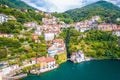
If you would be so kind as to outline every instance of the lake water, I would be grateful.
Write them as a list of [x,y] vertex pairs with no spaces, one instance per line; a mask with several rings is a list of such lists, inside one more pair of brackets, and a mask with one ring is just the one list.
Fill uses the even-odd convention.
[[27,75],[29,76],[21,80],[120,80],[120,61],[114,60],[102,60],[100,61],[93,61],[85,62],[77,64],[73,64],[73,63],[68,61],[68,62],[62,64],[62,66],[61,64],[59,68],[49,72],[44,73],[38,76],[39,75]]

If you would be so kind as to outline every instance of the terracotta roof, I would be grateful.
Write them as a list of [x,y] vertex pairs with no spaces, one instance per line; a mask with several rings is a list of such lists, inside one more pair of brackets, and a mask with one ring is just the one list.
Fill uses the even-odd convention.
[[64,42],[63,41],[63,39],[56,39],[54,40],[53,41],[53,42],[60,43]]
[[35,61],[37,59],[35,58],[31,58],[32,61]]
[[38,36],[38,34],[34,34],[31,36]]
[[114,29],[114,31],[120,31],[120,27],[116,28],[118,29]]
[[[41,57],[37,58],[37,61],[40,62],[50,62],[55,61],[55,59],[50,57],[44,58],[46,57]],[[36,61],[36,58],[31,58],[32,61]]]
[[45,62],[46,58],[44,57],[39,57],[41,58],[37,58],[37,61],[41,62]]
[[47,44],[47,46],[51,47],[53,44]]
[[47,57],[45,61],[47,62],[51,62],[56,60],[55,59],[50,57]]

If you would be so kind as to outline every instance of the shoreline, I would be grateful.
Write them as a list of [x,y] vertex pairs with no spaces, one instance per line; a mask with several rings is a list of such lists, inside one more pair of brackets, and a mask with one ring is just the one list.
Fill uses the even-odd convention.
[[[89,61],[94,61],[107,60],[117,60],[119,61],[120,61],[120,59],[118,60],[118,57],[117,59],[101,59],[93,58],[90,60]],[[74,63],[70,60],[65,61],[68,62],[68,61],[72,62],[74,64],[80,64],[78,63]],[[38,75],[40,75],[47,72],[52,71],[50,70],[45,72],[44,72],[40,74]],[[60,65],[56,68],[54,68],[56,69],[60,67]],[[83,61],[83,62],[87,62],[87,61]],[[34,74],[32,75],[36,75],[38,74]],[[28,76],[29,75],[25,76],[28,77]],[[21,80],[23,78],[19,79]],[[81,61],[80,63],[82,63]],[[29,74],[28,72],[27,74]],[[31,74],[31,73],[30,72],[30,74]],[[53,70],[54,70],[54,69],[53,69]]]
[[90,58],[90,60],[85,60],[80,62],[76,62],[69,60],[67,61],[70,61],[74,63],[74,64],[78,64],[84,62],[90,61],[94,61],[105,60],[116,60],[120,61],[120,58],[112,59],[104,59],[94,58]]

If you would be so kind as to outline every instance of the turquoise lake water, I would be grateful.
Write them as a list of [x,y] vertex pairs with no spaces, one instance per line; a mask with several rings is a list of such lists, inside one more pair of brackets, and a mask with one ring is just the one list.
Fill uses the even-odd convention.
[[92,61],[84,62],[77,64],[73,64],[73,63],[68,61],[68,62],[62,64],[62,66],[61,64],[59,68],[49,72],[44,73],[40,75],[27,75],[29,76],[21,80],[120,80],[120,61],[114,60],[101,60],[99,61]]

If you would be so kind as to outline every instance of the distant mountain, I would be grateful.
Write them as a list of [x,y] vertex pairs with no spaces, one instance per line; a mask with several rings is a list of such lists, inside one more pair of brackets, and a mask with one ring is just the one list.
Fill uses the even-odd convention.
[[27,9],[34,9],[34,8],[28,5],[24,2],[20,0],[0,0],[0,4],[6,5],[12,8]]
[[80,21],[91,18],[93,16],[97,15],[102,16],[100,17],[106,21],[106,22],[110,22],[115,23],[116,19],[116,18],[120,18],[120,8],[117,6],[109,2],[103,1],[98,1],[98,2],[88,5],[84,7],[70,10],[66,11],[65,13],[69,14],[70,16],[75,22]]

